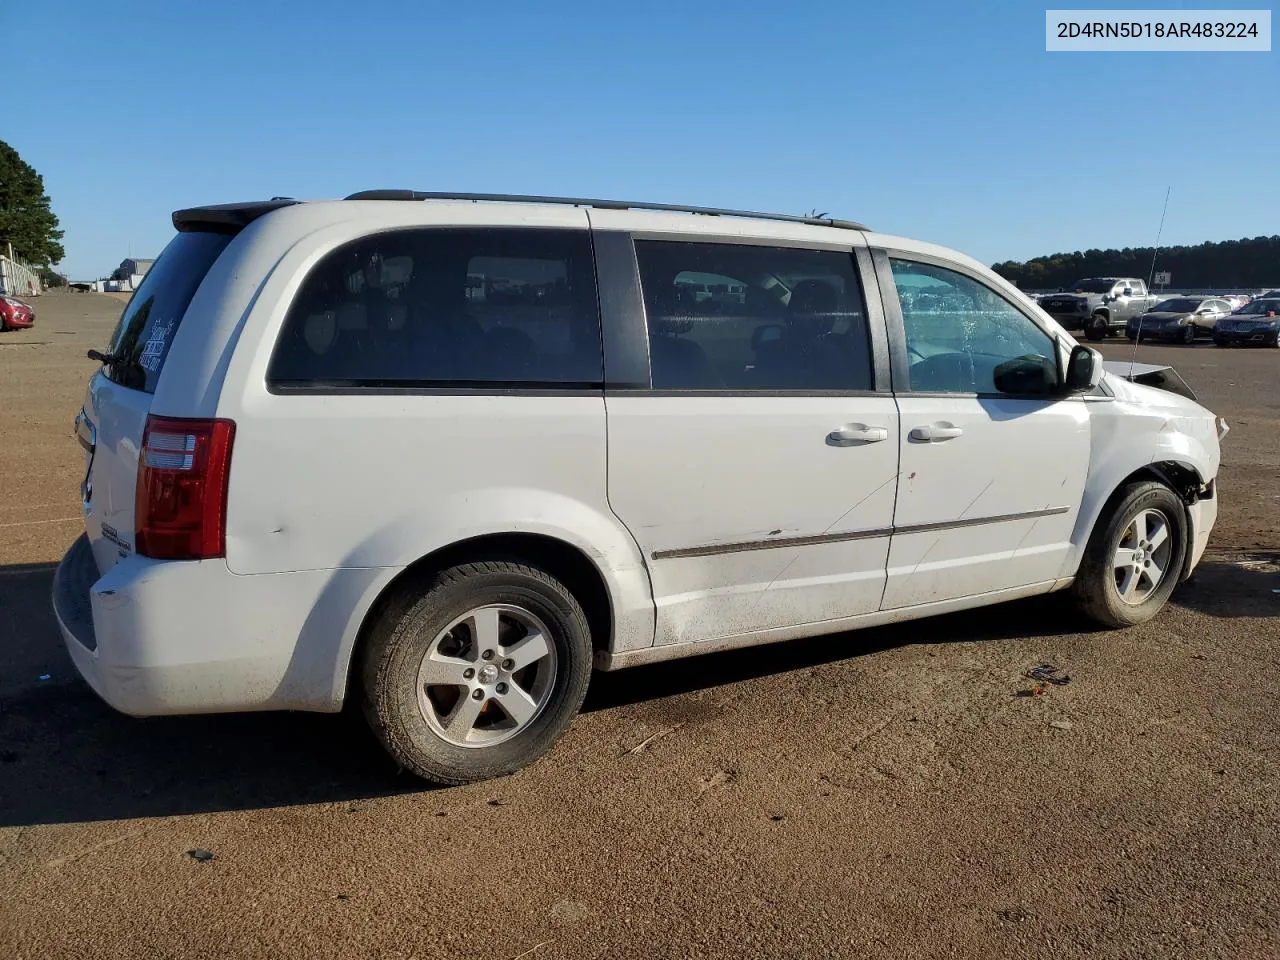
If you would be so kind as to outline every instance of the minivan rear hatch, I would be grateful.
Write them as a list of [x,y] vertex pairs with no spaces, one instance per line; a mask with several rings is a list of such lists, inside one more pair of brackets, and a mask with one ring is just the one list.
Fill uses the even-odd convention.
[[218,257],[233,238],[234,230],[214,229],[183,230],[174,237],[148,271],[125,308],[107,348],[101,369],[91,377],[84,406],[77,420],[76,431],[86,457],[81,494],[87,532],[100,573],[105,573],[121,558],[133,552],[135,539],[135,504],[139,451],[152,401],[168,352],[195,292]]

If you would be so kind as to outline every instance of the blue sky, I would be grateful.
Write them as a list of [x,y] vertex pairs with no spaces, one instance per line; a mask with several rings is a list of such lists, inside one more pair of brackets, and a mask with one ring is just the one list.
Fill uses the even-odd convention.
[[815,207],[884,230],[954,246],[988,262],[1067,250],[1152,243],[1167,186],[1173,186],[1164,242],[1234,239],[1280,232],[1279,53],[1046,53],[1043,3],[995,2],[978,8],[949,2],[595,3],[270,2],[74,2],[0,3],[6,62],[0,135],[41,172],[66,233],[64,270],[77,278],[103,275],[127,256],[154,256],[171,236],[170,211],[181,206],[273,196],[326,197],[373,187],[600,196],[799,212]]

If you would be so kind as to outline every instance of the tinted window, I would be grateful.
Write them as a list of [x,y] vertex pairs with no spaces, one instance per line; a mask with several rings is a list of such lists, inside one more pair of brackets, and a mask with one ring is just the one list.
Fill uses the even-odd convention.
[[114,360],[104,368],[110,379],[124,386],[153,393],[174,337],[190,302],[209,269],[231,240],[231,235],[195,232],[181,232],[173,238],[153,265],[128,303],[112,336],[109,348]]
[[408,229],[368,236],[331,252],[309,273],[287,315],[267,376],[275,386],[369,386],[518,384],[573,387],[600,386],[602,379],[602,352],[590,241],[586,231],[541,229]]
[[908,350],[910,389],[918,391],[972,393],[1040,394],[1050,392],[1059,381],[1055,346],[1050,336],[990,288],[964,274],[928,264],[894,259],[891,264],[903,315]]
[[1069,289],[1074,292],[1101,293],[1106,293],[1110,292],[1113,286],[1113,281],[1105,279],[1086,279],[1078,281]]
[[1195,311],[1203,301],[1192,299],[1181,298],[1183,299],[1171,299],[1160,302],[1154,309],[1154,312],[1185,313],[1189,313]]
[[1270,312],[1275,312],[1280,311],[1280,300],[1273,299],[1269,300],[1262,299],[1253,301],[1236,311],[1240,315],[1258,315],[1265,316]]
[[652,385],[656,389],[823,391],[871,390],[872,372],[862,294],[850,253],[743,245],[639,240],[636,245],[648,326]]

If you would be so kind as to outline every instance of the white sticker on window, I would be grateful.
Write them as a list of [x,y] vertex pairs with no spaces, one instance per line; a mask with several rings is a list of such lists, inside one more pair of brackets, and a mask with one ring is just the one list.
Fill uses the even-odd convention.
[[167,323],[154,325],[141,353],[138,361],[141,366],[148,371],[154,373],[159,370],[164,349],[174,325],[171,320]]

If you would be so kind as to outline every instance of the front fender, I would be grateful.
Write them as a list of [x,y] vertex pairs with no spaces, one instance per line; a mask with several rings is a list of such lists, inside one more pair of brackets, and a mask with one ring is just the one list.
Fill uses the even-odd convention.
[[1091,453],[1089,474],[1072,539],[1075,548],[1064,565],[1062,577],[1074,576],[1089,540],[1108,502],[1131,476],[1144,472],[1167,477],[1166,463],[1194,473],[1200,486],[1216,478],[1220,461],[1216,427],[1212,415],[1198,405],[1171,395],[1171,404],[1159,403],[1161,392],[1125,383],[1127,387],[1145,400],[1147,394],[1155,395],[1157,403],[1139,403],[1119,398],[1091,403]]

